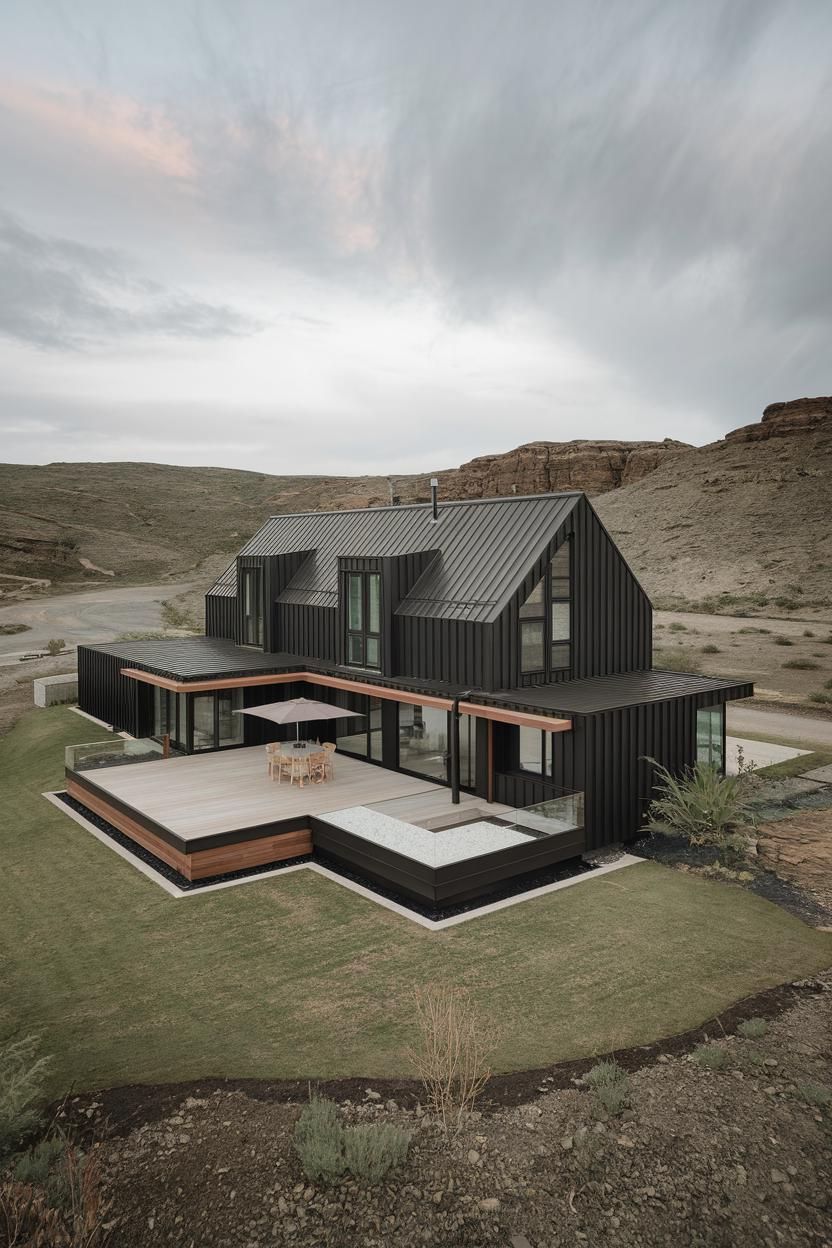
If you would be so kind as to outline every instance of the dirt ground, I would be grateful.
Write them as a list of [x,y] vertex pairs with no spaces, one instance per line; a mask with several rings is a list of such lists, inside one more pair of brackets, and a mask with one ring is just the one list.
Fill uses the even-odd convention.
[[[755,683],[755,698],[775,702],[804,704],[820,715],[832,712],[832,690],[824,687],[832,678],[832,614],[825,610],[811,613],[813,618],[790,619],[656,611],[654,617],[654,651],[688,652],[696,658],[702,672],[708,675],[733,677]],[[829,703],[810,702],[812,692],[829,695]],[[661,666],[660,656],[654,655],[654,666]],[[705,652],[704,648],[714,646],[717,652]],[[808,666],[793,667],[794,663]]]
[[[621,1116],[609,1118],[586,1086],[574,1080],[556,1091],[557,1071],[539,1073],[539,1086],[523,1104],[477,1113],[449,1144],[422,1105],[407,1108],[370,1084],[351,1088],[341,1110],[347,1122],[392,1121],[413,1132],[408,1160],[376,1188],[346,1178],[327,1184],[305,1179],[291,1137],[301,1106],[239,1090],[196,1086],[156,1114],[150,1096],[148,1120],[103,1139],[97,1149],[112,1203],[110,1248],[141,1248],[155,1243],[187,1248],[263,1248],[271,1244],[392,1248],[511,1245],[513,1236],[525,1236],[531,1248],[607,1244],[630,1248],[679,1246],[819,1248],[832,1244],[832,1108],[825,1102],[832,1084],[832,978],[830,974],[780,993],[782,1010],[753,1041],[716,1022],[689,1040],[688,1049],[707,1037],[726,1053],[724,1069],[706,1070],[674,1045],[651,1053],[630,1076],[630,1104]],[[82,1118],[107,1112],[100,1102],[80,1100],[67,1108]]]

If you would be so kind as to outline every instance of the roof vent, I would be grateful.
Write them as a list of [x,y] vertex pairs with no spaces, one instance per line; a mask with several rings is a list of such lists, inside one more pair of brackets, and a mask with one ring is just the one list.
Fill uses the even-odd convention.
[[432,519],[434,522],[438,520],[438,491],[439,483],[436,477],[430,479],[431,500],[432,512]]

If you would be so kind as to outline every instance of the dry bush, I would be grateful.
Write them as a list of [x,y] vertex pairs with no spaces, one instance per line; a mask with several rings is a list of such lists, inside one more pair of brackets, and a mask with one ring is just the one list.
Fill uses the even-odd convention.
[[51,1059],[39,1054],[39,1038],[34,1034],[15,1040],[0,1043],[0,1167],[19,1146],[22,1139],[37,1123],[39,1116],[37,1105],[43,1098],[45,1082]]
[[490,1055],[494,1046],[494,1036],[478,1015],[467,991],[456,987],[431,985],[416,991],[415,1000],[421,1047],[410,1050],[410,1057],[427,1092],[430,1107],[439,1118],[446,1134],[459,1132],[466,1114],[470,1113],[491,1076]]
[[53,1206],[43,1188],[11,1178],[0,1183],[0,1243],[3,1248],[103,1248],[110,1235],[104,1224],[111,1203],[104,1195],[97,1159],[68,1145],[62,1166],[66,1202],[60,1207]]

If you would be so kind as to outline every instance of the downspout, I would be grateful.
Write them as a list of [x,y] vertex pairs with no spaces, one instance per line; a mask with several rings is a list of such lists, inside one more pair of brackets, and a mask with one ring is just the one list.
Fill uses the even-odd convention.
[[470,697],[473,691],[468,689],[455,695],[452,702],[452,707],[450,711],[450,745],[449,758],[452,804],[460,804],[460,729],[459,729],[461,714],[459,710],[459,705],[461,701]]

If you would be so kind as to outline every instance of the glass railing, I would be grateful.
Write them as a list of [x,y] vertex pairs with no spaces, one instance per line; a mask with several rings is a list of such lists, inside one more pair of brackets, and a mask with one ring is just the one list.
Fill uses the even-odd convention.
[[505,821],[518,830],[531,836],[544,837],[584,827],[584,793],[579,791],[561,793],[524,808],[518,808],[505,812],[499,816],[501,822]]
[[109,740],[66,746],[65,751],[65,765],[67,769],[78,772],[163,758],[165,749],[161,743],[150,738],[136,739],[115,737]]

